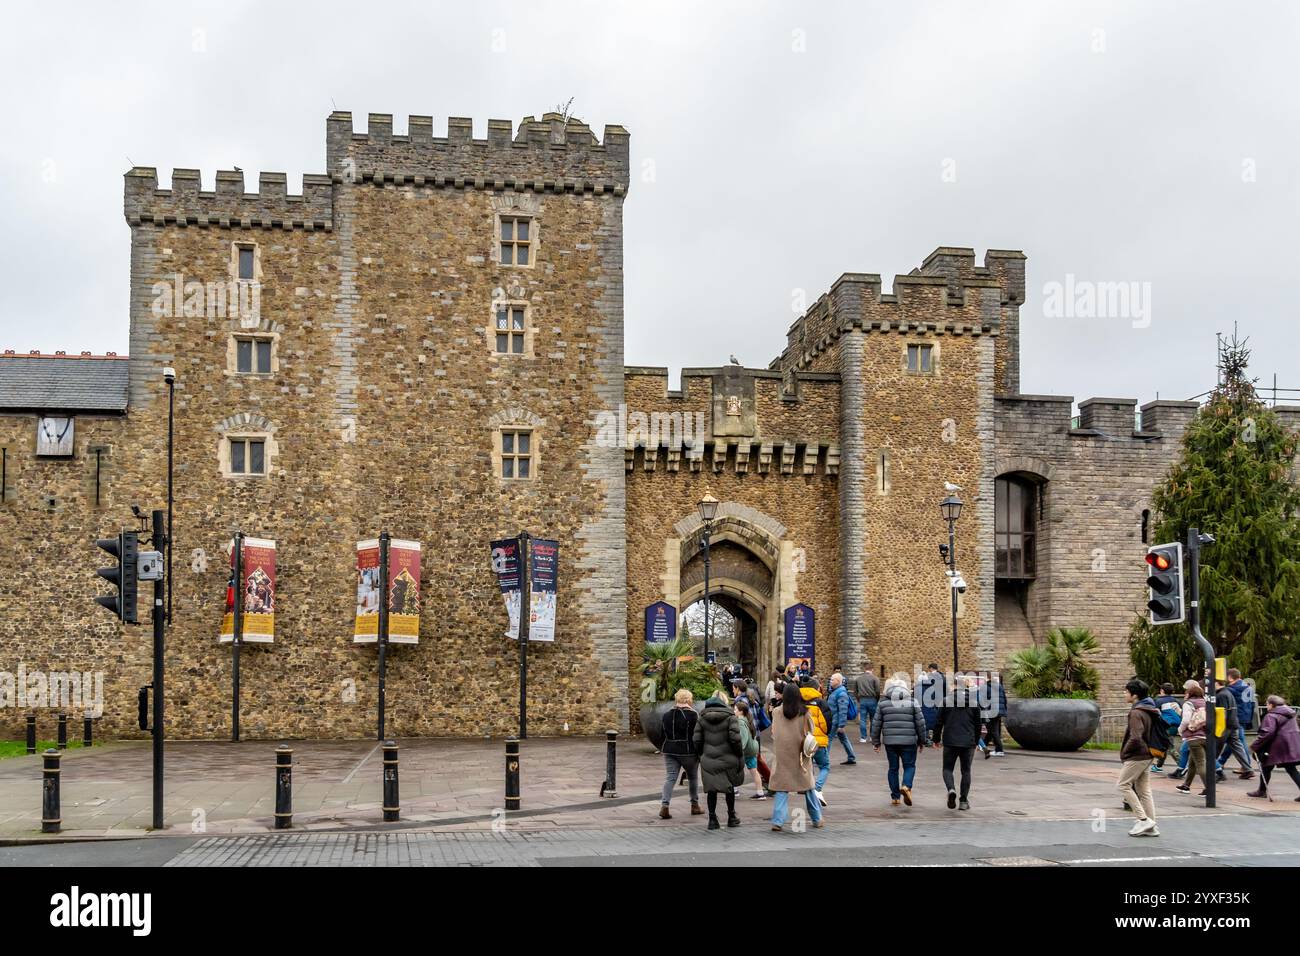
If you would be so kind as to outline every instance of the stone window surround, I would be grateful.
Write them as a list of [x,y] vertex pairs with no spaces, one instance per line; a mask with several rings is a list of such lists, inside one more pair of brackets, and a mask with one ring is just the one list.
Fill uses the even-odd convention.
[[[490,261],[500,268],[507,269],[531,270],[536,267],[541,246],[540,223],[542,212],[542,203],[537,196],[529,194],[502,193],[491,196],[492,224]],[[530,220],[529,237],[530,252],[528,265],[502,264],[500,255],[501,235],[501,222],[502,218],[509,219],[525,218]]]
[[[540,417],[519,407],[513,407],[490,417],[489,426],[492,430],[492,445],[491,460],[492,474],[501,487],[523,488],[536,483],[541,472],[544,422]],[[528,431],[530,435],[530,475],[526,478],[505,478],[502,474],[502,434],[507,431]]]
[[[535,267],[540,240],[540,232],[537,214],[520,209],[497,210],[494,216],[494,224],[493,259],[499,267],[511,269],[531,269]],[[528,264],[519,264],[518,262],[506,263],[501,262],[502,228],[502,220],[527,220],[529,237],[526,241],[528,250]]]
[[[217,428],[219,435],[217,451],[219,470],[222,477],[234,480],[266,480],[272,476],[279,451],[274,426],[260,414],[245,414],[228,417]],[[231,440],[259,440],[264,442],[264,472],[255,474],[231,472]]]
[[892,464],[890,450],[883,447],[877,450],[875,467],[876,475],[876,488],[878,496],[884,496],[889,494],[891,487],[891,478]]
[[[278,345],[280,338],[279,328],[264,321],[258,329],[241,330],[231,331],[227,336],[226,365],[225,375],[246,378],[268,379],[274,377],[279,371]],[[237,346],[239,340],[267,341],[271,342],[270,371],[265,373],[255,371],[247,372],[239,372]]]
[[[519,299],[494,299],[489,312],[487,336],[489,354],[494,359],[530,359],[535,357],[535,345],[536,325],[531,304],[527,300]],[[521,353],[501,352],[496,349],[496,318],[498,310],[502,308],[510,309],[519,307],[524,308],[524,349]]]
[[[938,376],[940,367],[940,344],[936,341],[928,339],[918,339],[908,338],[903,343],[901,361],[903,373],[914,376]],[[930,348],[930,367],[928,371],[910,369],[908,365],[908,349],[913,346]]]
[[[495,451],[496,471],[498,479],[504,482],[534,481],[537,473],[537,459],[536,450],[538,443],[538,437],[531,427],[507,425],[497,429]],[[507,434],[513,436],[514,450],[507,453],[504,448],[504,439]],[[504,473],[504,463],[507,459],[514,460],[513,475],[507,477]],[[528,437],[528,451],[524,453],[519,451],[519,440],[523,435]],[[528,476],[520,475],[519,463],[522,459],[528,462]]]
[[[261,256],[261,247],[258,242],[246,240],[235,240],[230,242],[230,257],[228,271],[228,278],[235,282],[254,282],[259,284],[263,282],[263,272]],[[241,279],[239,271],[240,249],[249,249],[253,250],[254,272],[252,280]]]

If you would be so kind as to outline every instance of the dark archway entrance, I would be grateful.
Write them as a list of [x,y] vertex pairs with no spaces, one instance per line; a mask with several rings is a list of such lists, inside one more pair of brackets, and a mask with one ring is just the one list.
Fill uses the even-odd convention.
[[[744,676],[758,678],[759,648],[759,613],[744,599],[717,589],[711,589],[710,607],[711,627],[710,649],[716,652],[719,667],[725,664],[739,664]],[[702,595],[683,612],[682,634],[688,629],[702,651],[704,630],[704,602]]]

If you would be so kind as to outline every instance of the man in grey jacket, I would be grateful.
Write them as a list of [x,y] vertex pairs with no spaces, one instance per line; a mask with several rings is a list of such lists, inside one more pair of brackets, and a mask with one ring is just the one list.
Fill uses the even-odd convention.
[[865,659],[861,662],[862,672],[853,681],[852,692],[858,702],[860,730],[860,743],[866,743],[870,726],[877,709],[880,692],[880,680],[873,672],[871,662]]
[[[912,695],[905,675],[897,674],[887,682],[871,727],[872,742],[877,752],[884,743],[888,760],[888,778],[892,804],[897,806],[901,800],[908,806],[912,806],[912,788],[917,757],[927,741],[927,731],[920,704]],[[899,769],[900,762],[902,766],[902,778],[900,782]]]

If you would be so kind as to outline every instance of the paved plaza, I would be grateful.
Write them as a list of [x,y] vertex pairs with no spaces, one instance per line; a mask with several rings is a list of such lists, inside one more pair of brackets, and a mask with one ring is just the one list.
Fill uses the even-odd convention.
[[937,750],[920,758],[913,808],[889,806],[884,757],[863,746],[857,766],[834,766],[826,791],[829,802],[825,830],[776,834],[767,829],[772,803],[752,800],[748,783],[737,800],[743,827],[709,834],[701,817],[691,817],[685,787],[676,788],[671,821],[657,819],[663,761],[641,737],[619,742],[618,797],[601,799],[606,743],[598,737],[524,740],[521,811],[505,813],[503,741],[410,740],[401,742],[401,822],[381,823],[381,754],[374,741],[297,741],[294,747],[294,829],[287,833],[272,830],[275,742],[170,742],[167,748],[166,829],[149,831],[151,750],[147,742],[117,742],[64,754],[62,780],[62,831],[53,847],[39,832],[40,764],[36,756],[0,761],[0,844],[0,862],[72,864],[98,862],[182,865],[533,865],[712,862],[782,851],[840,862],[979,865],[1180,865],[1210,861],[1225,865],[1300,865],[1300,805],[1284,777],[1271,803],[1244,796],[1253,785],[1232,777],[1219,788],[1219,806],[1209,811],[1201,798],[1176,794],[1172,780],[1153,779],[1162,829],[1160,839],[1133,839],[1115,787],[1118,759],[1109,751],[1055,755],[1009,750],[1005,758],[976,759],[971,812],[947,810]]

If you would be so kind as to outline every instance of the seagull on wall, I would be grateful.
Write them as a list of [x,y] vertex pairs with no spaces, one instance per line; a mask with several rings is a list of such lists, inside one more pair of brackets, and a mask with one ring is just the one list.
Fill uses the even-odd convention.
[[945,492],[954,493],[962,490],[961,486],[955,484],[947,481],[944,484]]
[[729,360],[731,364],[739,366],[742,364],[734,354],[731,354]]

